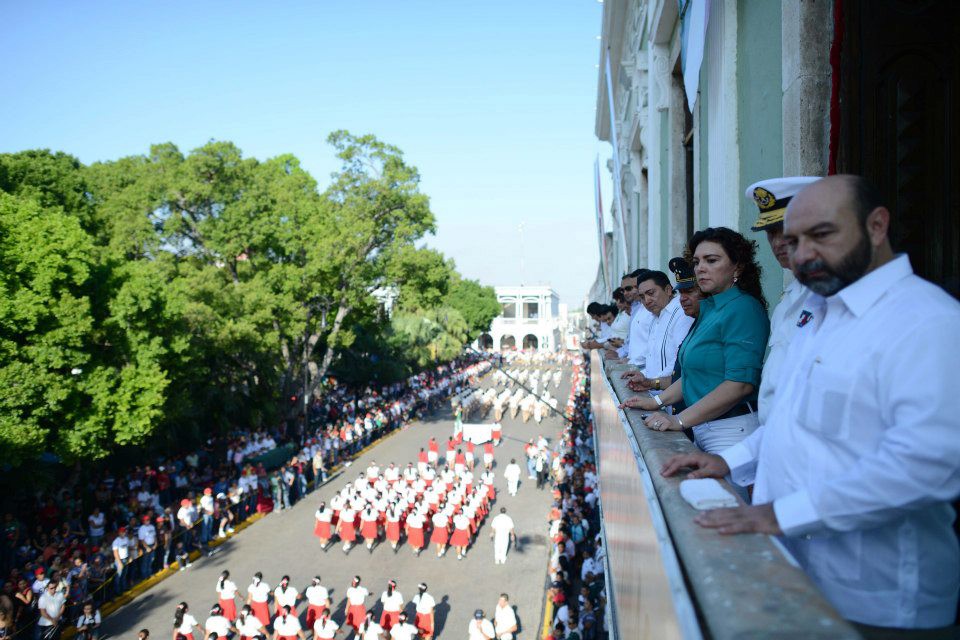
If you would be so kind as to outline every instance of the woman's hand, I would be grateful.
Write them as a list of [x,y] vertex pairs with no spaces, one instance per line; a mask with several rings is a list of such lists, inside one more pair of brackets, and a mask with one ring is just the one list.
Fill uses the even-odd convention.
[[632,377],[627,384],[630,389],[637,392],[643,392],[648,391],[654,388],[657,379],[648,379],[642,373],[637,376]]
[[658,406],[655,400],[648,396],[633,396],[618,406],[622,409],[627,408],[645,410],[651,411],[656,409]]
[[676,417],[662,412],[656,412],[647,417],[644,423],[646,427],[656,431],[666,431],[671,430],[680,431],[682,429]]

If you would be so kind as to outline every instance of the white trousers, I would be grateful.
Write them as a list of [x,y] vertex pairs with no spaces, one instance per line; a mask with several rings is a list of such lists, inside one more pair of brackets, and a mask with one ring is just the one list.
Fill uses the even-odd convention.
[[507,553],[509,546],[509,538],[501,540],[499,537],[495,537],[494,544],[495,563],[501,564],[506,562]]

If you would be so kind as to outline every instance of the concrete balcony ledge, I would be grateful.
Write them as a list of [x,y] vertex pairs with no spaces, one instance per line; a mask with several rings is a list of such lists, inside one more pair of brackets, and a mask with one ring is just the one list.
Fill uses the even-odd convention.
[[[681,477],[663,478],[658,471],[672,455],[696,451],[695,446],[680,432],[654,432],[644,427],[638,410],[618,411],[617,404],[634,394],[619,377],[627,366],[602,362],[595,351],[592,360],[592,404],[599,434],[601,492],[605,521],[618,517],[607,503],[607,482],[615,489],[624,480],[610,477],[603,460],[616,443],[616,428],[625,432],[636,460],[637,451],[642,458],[635,465],[647,494],[651,486],[655,495],[635,495],[635,509],[647,509],[659,513],[668,535],[658,539],[673,597],[673,613],[678,619],[690,615],[677,595],[684,586],[695,611],[696,622],[678,620],[676,638],[708,637],[725,640],[740,640],[757,638],[840,639],[861,637],[824,599],[802,571],[789,560],[772,537],[760,535],[721,536],[692,522],[697,512],[684,501],[679,492]],[[623,611],[621,606],[644,606],[644,598],[616,597],[616,616],[626,639],[637,623],[627,621],[649,618],[650,612]],[[611,562],[610,586],[618,597],[625,585],[617,584],[621,566]],[[674,555],[683,577],[670,579],[670,566]],[[613,497],[612,503],[622,510],[628,504],[622,495]],[[625,541],[607,535],[607,546],[621,544]],[[612,548],[610,557],[624,557]]]

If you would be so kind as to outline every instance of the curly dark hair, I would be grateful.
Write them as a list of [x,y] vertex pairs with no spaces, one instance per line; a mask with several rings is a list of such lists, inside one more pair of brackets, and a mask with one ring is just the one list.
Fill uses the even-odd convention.
[[738,232],[725,227],[708,228],[695,232],[689,242],[687,252],[691,257],[699,244],[705,241],[715,242],[721,246],[733,263],[739,267],[740,271],[736,284],[741,290],[758,300],[766,310],[768,306],[762,291],[761,282],[762,267],[757,263],[756,254],[758,246],[756,242],[748,239]]

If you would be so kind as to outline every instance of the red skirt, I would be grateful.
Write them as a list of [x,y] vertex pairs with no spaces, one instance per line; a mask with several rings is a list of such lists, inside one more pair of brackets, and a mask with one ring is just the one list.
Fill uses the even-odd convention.
[[372,540],[378,538],[378,530],[377,521],[371,521],[363,520],[361,526],[361,533],[363,538],[367,540]]
[[398,623],[399,611],[383,611],[380,618],[379,624],[385,631],[389,631],[392,627]]
[[316,605],[308,604],[306,615],[306,629],[312,630],[315,622],[320,616],[324,607],[320,605]]
[[327,540],[331,538],[331,523],[329,522],[317,520],[315,526],[314,531],[314,535],[323,540]]
[[431,615],[417,612],[415,620],[415,625],[422,635],[427,636],[432,636],[434,631],[432,617]]
[[407,543],[412,547],[416,549],[420,549],[424,547],[424,537],[422,528],[409,527],[407,530]]
[[231,599],[229,600],[219,599],[219,603],[222,609],[222,615],[227,618],[232,622],[236,621],[237,615],[235,600]]
[[436,527],[433,531],[430,538],[430,541],[435,544],[443,545],[447,544],[448,540],[448,532],[446,528],[440,527]]
[[265,627],[269,625],[271,621],[269,613],[268,602],[260,602],[254,601],[250,603],[252,613],[260,622]]
[[450,540],[450,544],[455,547],[464,547],[468,545],[470,541],[469,529],[455,528]]
[[363,604],[357,605],[347,605],[345,625],[352,626],[356,631],[364,621],[366,614],[366,610]]
[[491,484],[487,486],[487,496],[488,500],[494,500],[496,497],[496,490],[494,485],[492,484]]
[[340,528],[339,535],[342,540],[346,542],[354,542],[356,538],[356,534],[353,522],[344,521],[340,523]]
[[386,526],[386,537],[389,541],[394,542],[398,542],[400,539],[400,525],[399,521],[387,521]]
[[502,432],[499,430],[493,430],[492,433],[492,439],[495,440],[499,440],[501,437]]

